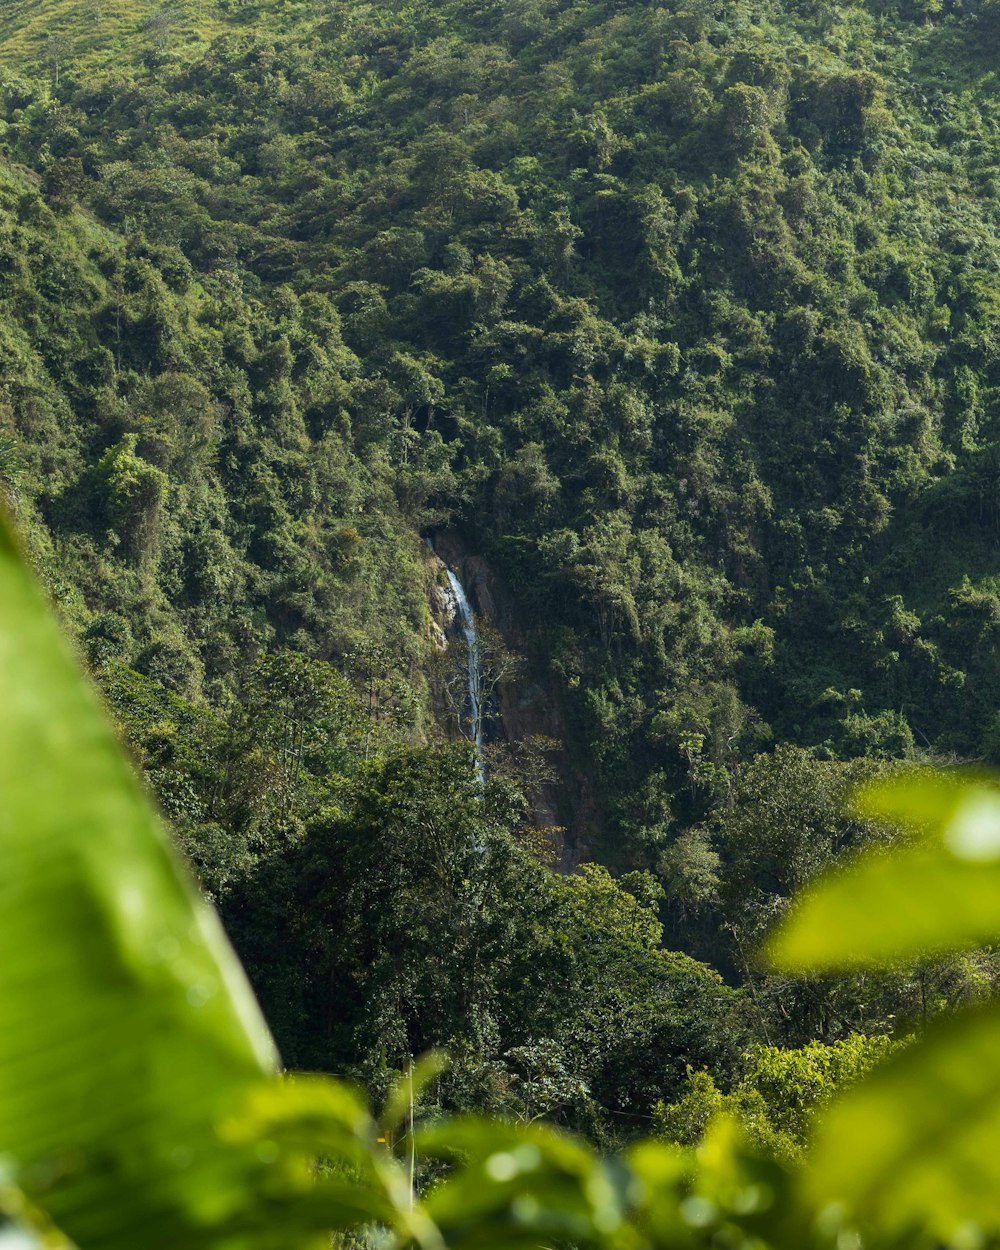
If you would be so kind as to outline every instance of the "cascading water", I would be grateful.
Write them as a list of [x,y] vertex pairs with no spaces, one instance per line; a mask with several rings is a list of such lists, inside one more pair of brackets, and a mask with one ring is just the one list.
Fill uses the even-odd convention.
[[456,573],[449,568],[447,575],[455,602],[457,619],[465,641],[467,650],[469,737],[476,747],[477,759],[481,760],[482,748],[482,719],[483,715],[482,696],[482,676],[480,652],[474,616],[463,586]]
[[[466,645],[467,687],[467,698],[466,717],[458,717],[462,730],[475,746],[477,776],[482,784],[484,780],[483,761],[483,731],[484,705],[482,660],[473,610],[458,575],[446,564],[445,569],[454,606],[455,617]],[[433,536],[425,533],[424,539],[430,550],[435,551]]]

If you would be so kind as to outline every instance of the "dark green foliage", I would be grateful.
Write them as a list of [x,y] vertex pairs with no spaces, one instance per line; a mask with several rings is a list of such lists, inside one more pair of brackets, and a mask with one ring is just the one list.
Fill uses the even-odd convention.
[[438,1092],[445,1106],[477,1105],[531,1119],[538,1113],[610,1138],[641,1124],[662,1091],[678,1089],[688,1063],[708,1064],[724,1074],[731,1068],[745,1027],[741,998],[704,965],[660,948],[661,928],[650,909],[627,889],[651,888],[646,880],[616,884],[602,868],[564,882],[540,866],[514,839],[520,799],[505,781],[491,781],[482,794],[465,751],[418,749],[364,767],[333,809],[320,812],[300,837],[273,848],[222,908],[289,1061],[299,1067],[358,1072],[373,1089],[423,1050],[444,1046],[458,1061]]

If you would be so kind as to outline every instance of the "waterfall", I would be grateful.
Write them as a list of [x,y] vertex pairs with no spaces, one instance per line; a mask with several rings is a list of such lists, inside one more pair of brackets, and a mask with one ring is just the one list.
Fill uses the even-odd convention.
[[[482,659],[473,611],[461,581],[456,573],[445,563],[445,569],[455,610],[455,619],[460,629],[466,645],[467,689],[467,710],[468,720],[459,715],[460,727],[475,747],[477,776],[481,785],[484,781],[483,758],[483,722],[484,710]],[[431,551],[435,551],[434,535],[426,532],[422,537]]]
[[[447,576],[455,602],[457,619],[467,647],[469,732],[468,736],[475,744],[477,761],[481,761],[482,749],[482,676],[479,644],[473,612],[463,586],[456,573],[447,568]],[[481,770],[481,762],[476,766]]]

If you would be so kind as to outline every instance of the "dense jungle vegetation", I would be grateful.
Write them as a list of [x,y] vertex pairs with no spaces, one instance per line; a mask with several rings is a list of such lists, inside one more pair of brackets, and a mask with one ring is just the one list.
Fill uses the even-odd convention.
[[[657,1133],[612,1156],[571,1134],[530,1116],[443,1115],[437,1082],[449,1065],[438,1051],[407,1065],[373,1106],[363,1090],[332,1077],[282,1075],[270,1033],[213,909],[181,863],[94,693],[79,671],[4,521],[0,516],[0,695],[6,733],[0,757],[0,1015],[0,1141],[3,1145],[0,1241],[8,1250],[162,1250],[196,1246],[206,1250],[471,1250],[475,1247],[575,1250],[842,1250],[846,1247],[966,1250],[997,1245],[1000,1111],[997,1076],[998,1003],[957,1013],[907,1043],[859,1037],[795,1050],[755,1047],[740,1081],[724,1095],[705,1070],[694,1075],[688,1096],[658,1111]],[[863,817],[907,831],[907,842],[890,855],[877,851],[811,885],[761,952],[771,968],[802,976],[890,966],[997,942],[1000,889],[1000,798],[996,782],[919,770],[865,787],[853,800]]]
[[[296,0],[194,0],[156,5],[107,0],[18,1],[0,15],[0,484],[50,591],[240,951],[289,1065],[359,1075],[378,1098],[412,1056],[437,1044],[455,1057],[436,1087],[442,1105],[569,1123],[604,1143],[652,1126],[689,1140],[718,1099],[761,1101],[762,1134],[793,1153],[806,1129],[766,1112],[769,1072],[788,1061],[845,1080],[935,1013],[991,994],[999,971],[991,954],[948,954],[943,962],[805,981],[761,970],[758,945],[795,890],[844,851],[891,841],[883,826],[841,812],[850,787],[915,758],[1000,762],[998,404],[1000,116],[994,3],[649,3],[542,0],[335,5]],[[441,735],[427,530],[455,533],[503,582],[527,671],[560,711],[565,842],[581,873],[553,874],[533,798],[548,764],[528,746],[500,748],[481,791],[468,748]]]

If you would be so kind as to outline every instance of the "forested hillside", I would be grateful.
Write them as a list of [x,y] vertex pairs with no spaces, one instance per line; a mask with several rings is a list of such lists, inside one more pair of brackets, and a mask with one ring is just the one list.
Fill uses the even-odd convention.
[[[361,1072],[373,1087],[420,1049],[443,1043],[459,1056],[442,1099],[570,1120],[598,1136],[626,1132],[691,1094],[687,1065],[736,1082],[749,1040],[795,1046],[906,1029],[946,1006],[989,992],[996,975],[991,957],[829,982],[786,981],[756,972],[755,948],[793,890],[842,851],[886,836],[839,812],[850,785],[914,757],[1000,762],[1000,291],[1000,9],[993,4],[647,3],[546,0],[331,5],[307,0],[193,0],[155,5],[109,0],[17,0],[0,13],[0,480],[36,564],[110,700],[125,735],[238,942],[290,1064]],[[545,692],[564,740],[557,749],[499,745],[482,791],[467,748],[448,744],[428,533],[447,533],[502,583],[525,685]],[[563,831],[539,830],[536,797],[552,767],[562,773]],[[604,862],[565,879],[549,871],[553,837],[563,858]]]

